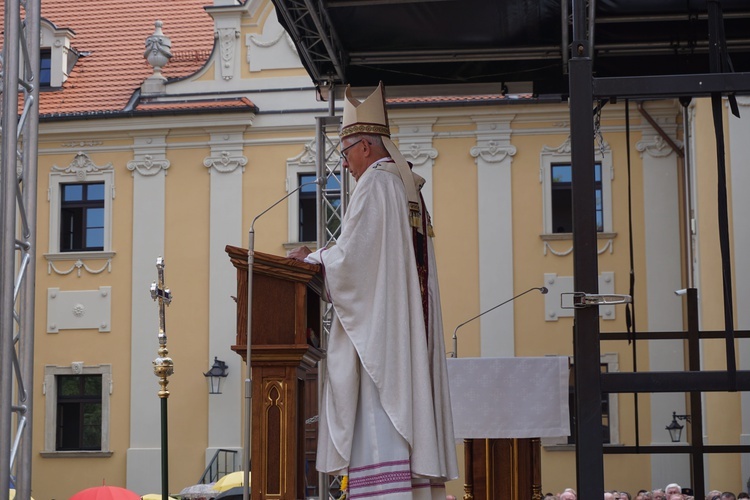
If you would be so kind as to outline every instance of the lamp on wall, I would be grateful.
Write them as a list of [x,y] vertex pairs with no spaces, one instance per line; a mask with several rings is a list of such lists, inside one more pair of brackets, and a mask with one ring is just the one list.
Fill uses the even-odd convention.
[[684,420],[690,423],[691,419],[690,415],[678,415],[673,410],[673,418],[670,424],[664,428],[669,432],[671,440],[674,443],[680,442],[681,438],[681,434],[684,426],[679,424],[678,420]]
[[221,384],[224,378],[228,377],[228,368],[225,362],[220,360],[216,356],[213,365],[204,375],[207,378],[209,386],[209,394],[221,394]]

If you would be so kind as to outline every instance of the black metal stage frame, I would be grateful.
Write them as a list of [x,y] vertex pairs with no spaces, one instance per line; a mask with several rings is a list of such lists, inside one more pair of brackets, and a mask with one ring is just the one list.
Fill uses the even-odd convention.
[[[690,291],[689,332],[677,338],[689,338],[689,372],[599,373],[600,343],[604,336],[600,333],[598,307],[586,307],[575,310],[574,344],[576,391],[575,404],[578,421],[576,428],[576,457],[577,483],[580,499],[602,498],[604,471],[603,456],[605,452],[636,453],[690,453],[694,492],[697,498],[704,497],[703,453],[750,452],[749,446],[711,447],[703,445],[700,411],[700,392],[750,391],[750,371],[736,371],[734,341],[737,336],[733,323],[725,175],[722,112],[722,96],[750,91],[750,73],[731,73],[722,32],[721,6],[717,0],[708,0],[711,73],[662,76],[596,78],[593,73],[588,34],[586,30],[586,6],[584,0],[573,0],[573,33],[569,71],[573,200],[574,286],[576,290],[597,293],[597,261],[595,204],[592,102],[622,98],[711,97],[717,138],[717,159],[719,171],[719,227],[723,274],[725,328],[727,371],[699,371],[698,338],[709,338],[697,331],[697,301],[694,289]],[[690,447],[634,447],[604,450],[602,433],[589,431],[600,427],[602,420],[601,393],[657,393],[661,392],[685,392],[691,395],[693,443]],[[656,339],[656,334],[648,334],[647,339]]]
[[[350,83],[354,86],[375,86],[379,78],[403,86],[421,86],[409,95],[436,95],[439,84],[452,83],[452,91],[464,84],[475,92],[470,82],[496,85],[517,79],[530,79],[537,95],[545,88],[569,98],[572,158],[574,286],[577,293],[598,294],[597,236],[595,215],[594,124],[591,112],[610,100],[711,97],[717,143],[719,218],[718,222],[723,274],[725,330],[698,332],[697,297],[695,290],[688,290],[688,331],[624,334],[600,332],[598,306],[576,307],[574,332],[577,489],[581,500],[601,498],[604,490],[604,453],[690,453],[695,496],[705,495],[703,455],[707,453],[750,453],[750,445],[711,446],[703,444],[700,393],[750,391],[750,372],[736,369],[734,339],[750,337],[750,331],[734,332],[721,99],[728,97],[733,113],[736,109],[735,93],[750,93],[750,72],[734,72],[729,57],[730,51],[742,69],[750,68],[749,14],[743,1],[723,0],[731,11],[725,17],[720,0],[562,0],[465,0],[458,2],[439,0],[273,0],[281,21],[292,38],[311,77],[321,88]],[[678,392],[689,393],[693,420],[690,446],[640,446],[636,435],[636,446],[603,447],[601,394],[612,393],[659,393]],[[689,371],[600,373],[600,342],[605,341],[680,339],[688,340]],[[700,371],[699,339],[725,338],[727,367],[726,371]],[[623,29],[595,34],[598,28],[629,22],[658,23],[678,20],[687,21],[657,41],[662,24],[650,23],[650,30]],[[542,22],[520,41],[496,34],[509,24],[524,22],[534,12]],[[686,28],[708,29],[708,39],[679,40]],[[562,22],[554,34],[560,45],[550,40],[550,9],[559,11]],[[430,30],[429,21],[440,27],[454,25],[456,34],[445,33],[445,45]],[[401,29],[410,23],[402,17],[419,12],[421,18],[411,20],[415,31]],[[633,36],[620,39],[600,41],[610,34]],[[595,19],[598,6],[611,18]],[[462,8],[471,13],[464,20],[455,13]],[[634,67],[642,50],[644,65]],[[732,18],[733,25],[725,32],[725,20]],[[516,16],[509,22],[503,15],[510,13]],[[646,57],[658,53],[657,61]],[[538,39],[543,43],[531,46]]]

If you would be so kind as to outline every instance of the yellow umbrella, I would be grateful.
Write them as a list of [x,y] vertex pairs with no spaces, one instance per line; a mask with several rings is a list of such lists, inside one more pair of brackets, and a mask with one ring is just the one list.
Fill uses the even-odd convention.
[[217,491],[222,492],[232,488],[240,486],[244,486],[244,471],[236,471],[222,477],[213,485],[213,489]]
[[[162,500],[162,494],[152,493],[148,493],[150,494],[143,495],[140,500]],[[177,500],[177,498],[169,495],[168,499],[171,500]]]

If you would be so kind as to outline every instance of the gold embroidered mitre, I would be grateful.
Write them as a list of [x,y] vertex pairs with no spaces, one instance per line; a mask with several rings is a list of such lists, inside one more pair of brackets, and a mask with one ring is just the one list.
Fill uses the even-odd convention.
[[385,100],[382,81],[375,91],[363,101],[361,102],[354,98],[351,93],[351,87],[347,86],[345,94],[341,135],[342,139],[347,136],[360,133],[382,135],[390,138],[390,133],[385,105]]
[[410,224],[422,233],[421,221],[423,209],[416,184],[407,161],[392,141],[390,137],[383,85],[381,81],[375,91],[362,102],[352,97],[351,87],[347,86],[345,93],[342,126],[340,135],[341,139],[356,134],[371,134],[383,136],[383,144],[396,165],[405,188],[409,206],[409,216]]

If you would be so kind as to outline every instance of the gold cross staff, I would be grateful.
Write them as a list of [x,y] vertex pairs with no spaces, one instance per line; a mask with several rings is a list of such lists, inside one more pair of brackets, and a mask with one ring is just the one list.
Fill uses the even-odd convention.
[[168,355],[166,330],[165,321],[165,307],[171,303],[172,297],[170,290],[165,287],[164,280],[164,270],[165,264],[162,257],[157,257],[156,266],[158,274],[158,282],[153,282],[150,289],[152,299],[158,301],[159,309],[159,330],[158,337],[159,343],[158,356],[153,363],[155,376],[159,377],[160,390],[158,394],[160,398],[169,398],[169,392],[166,388],[168,381],[168,377],[174,373],[174,365],[172,360]]

